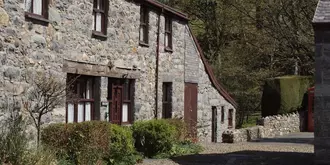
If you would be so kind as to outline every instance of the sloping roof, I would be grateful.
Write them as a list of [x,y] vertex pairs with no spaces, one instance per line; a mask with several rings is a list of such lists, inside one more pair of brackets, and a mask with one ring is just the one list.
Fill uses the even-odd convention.
[[313,23],[330,23],[330,0],[319,0],[315,13],[313,20]]
[[148,4],[154,7],[162,10],[162,12],[167,12],[173,14],[178,17],[180,18],[188,21],[189,20],[187,14],[183,13],[182,12],[171,7],[157,1],[153,0],[139,0],[140,3],[143,3]]
[[198,50],[203,63],[205,67],[205,69],[213,85],[217,90],[220,94],[221,95],[230,103],[236,108],[238,107],[238,104],[236,102],[225,89],[217,80],[211,67],[208,63],[206,58],[205,57],[201,47],[200,46],[197,39],[192,32],[190,26],[189,28],[190,34],[191,34]]
[[[196,37],[193,34],[190,27],[189,26],[189,30],[192,36],[198,50],[206,71],[213,85],[222,96],[230,103],[236,108],[238,107],[237,103],[235,101],[225,89],[217,80],[210,65],[208,63],[200,46],[198,42]],[[173,8],[154,0],[140,0],[140,2],[146,3],[151,5],[162,10],[163,11],[165,11],[175,15],[183,19],[188,21],[189,20],[187,15]]]

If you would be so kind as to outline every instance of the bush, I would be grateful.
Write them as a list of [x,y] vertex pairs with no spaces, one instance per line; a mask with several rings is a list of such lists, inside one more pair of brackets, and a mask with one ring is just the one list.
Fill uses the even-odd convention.
[[273,115],[290,113],[296,111],[301,107],[302,103],[303,97],[308,88],[313,84],[313,77],[295,76],[287,76],[283,77],[279,77],[271,79],[266,80],[263,91],[261,109],[262,107],[262,117]]
[[136,163],[136,157],[131,130],[105,122],[91,121],[93,122],[88,122],[69,124],[57,124],[51,125],[44,129],[43,129],[41,138],[42,144],[56,151],[58,156],[59,154],[60,164],[100,164],[105,163],[111,165],[132,165]]
[[133,165],[138,161],[136,160],[141,159],[141,158],[135,150],[134,145],[134,140],[133,138],[131,129],[130,129],[126,127],[121,127],[117,125],[111,125],[110,135],[111,133],[110,142],[110,146],[111,144],[110,150],[107,155],[105,159],[106,160],[108,165]]
[[1,123],[0,138],[0,164],[10,164],[17,165],[24,164],[22,159],[27,150],[28,140],[28,139],[25,132],[24,133],[25,128],[25,124],[21,116],[14,114],[11,118],[9,118]]
[[141,152],[147,157],[153,157],[156,155],[163,153],[167,153],[171,150],[173,146],[178,140],[176,138],[178,134],[177,129],[167,121],[165,120],[151,120],[147,121],[140,121],[133,124],[132,128],[133,132],[133,136],[135,140],[135,146],[137,150],[137,151]]
[[201,145],[194,143],[190,141],[184,141],[174,144],[170,151],[166,153],[162,153],[155,156],[153,157],[156,158],[166,158],[182,156],[186,155],[197,154],[204,150],[203,149]]
[[24,156],[21,163],[23,165],[55,165],[59,164],[57,161],[55,152],[51,150],[44,148],[40,147],[42,148],[35,149],[31,149],[25,152]]
[[177,134],[176,135],[176,139],[180,141],[184,141],[190,138],[189,135],[188,126],[183,120],[177,119],[166,119],[166,120],[169,124],[174,126],[176,130]]

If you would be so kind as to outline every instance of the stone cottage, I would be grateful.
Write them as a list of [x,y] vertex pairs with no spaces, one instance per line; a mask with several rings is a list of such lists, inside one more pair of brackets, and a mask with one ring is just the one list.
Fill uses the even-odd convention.
[[[224,130],[234,128],[235,122],[236,103],[217,81],[200,48],[188,25],[188,19],[186,15],[174,9],[152,0],[7,0],[0,0],[0,93],[0,109],[4,107],[13,95],[18,98],[25,93],[29,85],[25,75],[31,71],[41,70],[66,77],[69,81],[72,77],[78,77],[73,85],[74,90],[79,98],[79,102],[75,103],[68,102],[48,116],[46,122],[80,122],[92,120],[103,120],[122,125],[128,125],[138,120],[147,120],[155,118],[182,118],[191,123],[196,130],[200,141],[206,141],[221,142],[221,135]],[[22,107],[20,103],[14,101],[12,106],[18,109]],[[1,113],[6,113],[3,109]]]
[[330,164],[330,105],[329,107],[330,99],[330,48],[330,0],[319,0],[316,11],[314,16],[313,23],[315,34],[315,50],[316,54],[315,61],[315,65],[316,69],[315,74],[315,102],[314,123],[315,144],[314,144],[316,160],[316,164],[322,164],[326,165]]

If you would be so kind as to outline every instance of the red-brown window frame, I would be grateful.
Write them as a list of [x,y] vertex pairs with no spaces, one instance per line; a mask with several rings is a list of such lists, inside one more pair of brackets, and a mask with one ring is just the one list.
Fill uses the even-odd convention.
[[31,0],[31,6],[30,11],[25,12],[25,16],[26,18],[35,20],[40,21],[44,23],[48,23],[49,22],[48,18],[49,20],[49,0],[42,0],[42,13],[41,15],[33,13],[33,6],[34,0]]
[[[93,12],[94,20],[93,35],[95,36],[106,37],[107,32],[108,20],[109,2],[109,0],[99,0],[100,2],[100,9],[97,8],[98,3],[97,5],[98,0],[93,0]],[[96,20],[97,13],[100,13],[101,15],[101,31],[96,31],[97,18]]]
[[162,103],[163,107],[163,112],[162,116],[164,119],[168,119],[172,118],[172,83],[170,82],[164,82],[163,85],[163,91],[162,89],[163,93]]
[[[146,6],[142,5],[140,11],[140,30],[142,27],[143,31],[143,35],[142,37],[140,33],[140,45],[147,46],[149,43],[149,10]],[[141,31],[140,32],[141,34]]]
[[[67,87],[69,93],[73,92],[76,95],[72,96],[68,96],[71,97],[78,97],[76,98],[70,99],[72,98],[67,98],[66,105],[66,123],[68,123],[68,104],[71,103],[74,105],[74,121],[72,122],[77,123],[78,121],[78,107],[79,103],[84,103],[83,118],[83,122],[86,121],[86,103],[88,103],[88,101],[91,105],[91,121],[94,120],[94,109],[95,111],[94,104],[95,101],[94,96],[94,88],[95,78],[92,76],[78,75],[72,74],[68,74],[67,79],[67,85],[72,85]],[[91,87],[92,85],[91,94],[89,94],[93,97],[90,99],[80,98],[80,91],[77,91],[76,82],[80,82],[83,81],[86,83],[81,88],[85,89],[86,92],[87,85],[88,84],[86,84],[89,79],[91,79]],[[72,91],[72,87],[73,85],[74,89]]]
[[[165,36],[164,40],[165,44],[165,51],[167,51],[172,52],[173,50],[173,39],[172,32],[173,34],[172,27],[172,18],[168,16],[165,16]],[[167,37],[168,41],[167,43],[166,41],[166,36],[169,36]]]

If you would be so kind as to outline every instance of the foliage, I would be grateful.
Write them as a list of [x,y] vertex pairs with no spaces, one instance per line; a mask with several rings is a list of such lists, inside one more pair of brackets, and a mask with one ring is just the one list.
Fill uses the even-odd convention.
[[111,125],[111,129],[110,134],[111,134],[110,141],[110,150],[106,156],[105,159],[106,160],[108,165],[133,165],[137,163],[135,162],[142,160],[142,156],[138,154],[135,150],[134,145],[134,141],[131,129],[126,127],[121,127],[117,125]]
[[295,76],[286,76],[284,77],[280,77],[269,79],[265,82],[264,90],[262,102],[262,115],[265,116],[273,115],[290,113],[291,112],[296,111],[301,107],[303,98],[307,90],[313,83],[313,77]]
[[154,158],[159,159],[174,157],[182,156],[186,155],[197,154],[203,151],[203,149],[201,145],[194,143],[188,140],[180,142],[179,142],[173,145],[170,151],[165,153],[161,153],[155,156],[154,157]]
[[88,164],[92,164],[97,162],[103,158],[102,156],[106,154],[109,150],[110,130],[109,124],[105,122],[100,122],[92,121],[94,122],[89,122],[69,124],[57,124],[51,125],[43,129],[41,139],[43,145],[56,151],[60,158],[65,158],[74,163],[75,164],[82,164],[80,163]]
[[176,136],[175,138],[180,141],[182,141],[186,140],[190,138],[188,129],[188,125],[186,124],[184,120],[176,119],[166,119],[166,120],[169,124],[174,126],[176,130],[177,135]]
[[147,157],[153,157],[156,155],[163,153],[168,153],[171,149],[178,139],[176,139],[178,133],[177,132],[176,128],[165,120],[160,119],[162,120],[157,120],[141,121],[134,123],[132,127],[133,132],[133,136],[135,140],[135,146],[137,150],[137,151],[141,152]]
[[40,148],[34,149],[30,149],[25,152],[23,156],[23,159],[21,163],[23,165],[56,165],[58,164],[55,153],[54,151],[41,147]]
[[43,129],[41,139],[43,145],[56,151],[57,155],[59,156],[60,164],[95,164],[122,165],[133,165],[142,157],[135,151],[134,142],[132,135],[132,131],[128,128],[115,125],[105,122],[91,121],[93,122],[88,122],[68,124],[57,124],[51,125]]
[[12,116],[7,119],[2,123],[1,122],[0,139],[0,164],[2,164],[7,163],[5,164],[21,165],[23,160],[24,159],[22,159],[26,151],[27,151],[28,139],[25,132],[24,133],[25,128],[25,124],[23,118],[18,114],[14,114],[13,112]]

